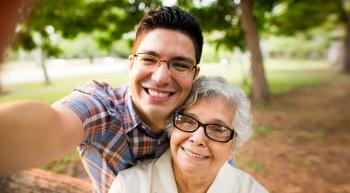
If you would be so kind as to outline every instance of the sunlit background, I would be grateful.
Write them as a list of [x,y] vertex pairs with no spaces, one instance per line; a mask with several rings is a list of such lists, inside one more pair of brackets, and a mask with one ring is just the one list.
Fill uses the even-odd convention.
[[[254,24],[257,28],[264,79],[267,83],[267,97],[263,98],[252,97],[255,135],[245,147],[236,153],[237,166],[251,174],[261,182],[272,193],[322,192],[327,193],[350,193],[349,155],[350,149],[350,58],[346,55],[350,54],[350,29],[350,2],[346,0],[312,0],[306,1],[286,0],[253,1],[251,12],[255,16]],[[17,26],[11,46],[7,50],[4,63],[0,67],[0,103],[20,99],[35,99],[51,103],[66,95],[75,87],[89,80],[95,80],[107,82],[115,87],[127,83],[132,41],[135,34],[135,26],[145,12],[162,5],[178,5],[197,16],[203,28],[205,40],[201,64],[201,75],[222,75],[233,84],[242,86],[247,94],[251,94],[256,74],[251,72],[252,64],[250,59],[253,54],[246,42],[247,34],[242,27],[242,13],[240,0],[184,0],[146,1],[130,0],[112,1],[90,0],[67,0],[55,1],[43,0],[33,4]],[[43,169],[89,180],[82,166],[77,152],[73,153],[53,162],[42,166]]]

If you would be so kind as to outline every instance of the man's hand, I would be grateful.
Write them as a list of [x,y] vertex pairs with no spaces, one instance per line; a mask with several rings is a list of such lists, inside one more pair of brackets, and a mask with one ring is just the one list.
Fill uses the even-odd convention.
[[69,109],[59,105],[51,106],[45,103],[34,101],[18,101],[0,105],[0,175],[4,175],[13,172],[31,167],[35,167],[53,160],[72,151],[80,142],[83,136],[83,126],[77,115]]

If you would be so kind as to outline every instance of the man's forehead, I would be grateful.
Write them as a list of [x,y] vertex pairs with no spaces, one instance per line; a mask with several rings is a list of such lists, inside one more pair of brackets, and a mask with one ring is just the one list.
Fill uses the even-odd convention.
[[175,57],[179,56],[183,57],[190,58],[195,61],[195,50],[194,45],[191,38],[186,34],[180,31],[176,30],[159,28],[149,31],[138,38],[136,48],[134,48],[134,53],[152,53],[157,56],[162,57]]

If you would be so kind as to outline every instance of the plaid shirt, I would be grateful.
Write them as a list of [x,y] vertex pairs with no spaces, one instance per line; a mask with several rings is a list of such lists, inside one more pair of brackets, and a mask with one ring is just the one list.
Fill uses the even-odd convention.
[[115,176],[122,170],[130,167],[136,164],[140,161],[152,159],[159,157],[169,146],[169,140],[166,133],[159,135],[152,133],[149,127],[142,122],[135,111],[127,85],[117,88],[111,88],[107,83],[99,83],[94,81],[77,88],[69,95],[57,102],[67,107],[74,111],[80,118],[84,126],[84,136],[78,148],[79,153],[84,166],[89,175],[92,180],[95,192],[107,192]]

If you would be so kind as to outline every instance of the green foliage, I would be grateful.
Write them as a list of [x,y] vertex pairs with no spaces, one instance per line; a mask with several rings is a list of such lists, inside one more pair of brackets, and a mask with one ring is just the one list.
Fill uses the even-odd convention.
[[[16,35],[16,49],[21,47],[30,50],[40,46],[41,44],[35,41],[35,34],[39,34],[43,38],[49,37],[52,34],[60,35],[64,38],[74,38],[81,33],[92,33],[94,38],[100,46],[107,50],[111,48],[116,40],[121,39],[122,35],[126,33],[134,30],[135,25],[141,18],[147,10],[161,5],[161,1],[154,0],[145,2],[138,0],[133,1],[123,0],[118,1],[82,0],[77,0],[73,1],[67,0],[54,1],[48,0],[43,0],[38,3],[29,19],[28,19],[19,25],[19,29]],[[46,51],[50,54],[57,54],[57,48]],[[50,27],[54,30],[49,35],[47,31],[47,27]],[[43,49],[48,49],[48,43]]]
[[[199,7],[187,1],[181,0],[183,1],[178,1],[178,5],[188,8],[199,20],[201,24],[204,31],[210,33],[214,32],[213,36],[209,40],[210,42],[214,42],[217,47],[224,47],[224,48],[232,51],[235,47],[239,47],[242,51],[246,49],[246,45],[243,30],[241,26],[241,11],[239,5],[232,0],[218,0],[208,5]],[[266,24],[273,7],[277,4],[278,0],[262,0],[260,1],[253,1],[254,14],[257,26],[259,31],[265,31],[268,26]]]
[[[149,9],[153,9],[163,4],[158,0],[147,1],[133,0],[108,1],[90,0],[74,0],[76,1],[65,0],[57,1],[43,0],[39,2],[30,18],[20,25],[20,29],[17,34],[17,45],[30,50],[38,46],[33,37],[36,32],[45,38],[46,29],[49,25],[53,28],[55,34],[59,34],[64,38],[74,38],[81,33],[88,33],[93,34],[93,38],[97,41],[98,45],[107,50],[111,49],[115,41],[121,39],[124,34],[134,30],[136,24]],[[235,47],[245,48],[244,35],[240,23],[240,14],[239,5],[231,0],[217,0],[208,5],[198,7],[193,1],[179,0],[177,4],[193,13],[200,21],[204,31],[209,32],[221,32],[220,36],[213,36],[210,42],[215,42],[217,47],[223,47],[231,50]],[[277,0],[265,0],[254,2],[255,13],[259,29],[263,30],[267,17],[266,13],[271,11]]]
[[[345,5],[343,0],[306,0],[302,1],[298,0],[281,0],[279,4],[277,5],[273,15],[269,18],[270,31],[279,34],[289,35],[293,35],[297,32],[305,32],[309,29],[322,26],[328,23],[332,24],[334,30],[334,26],[338,25],[343,22],[344,22],[341,15],[342,13],[342,9]],[[344,15],[345,19],[349,19],[349,15]]]
[[244,34],[242,29],[240,25],[239,13],[238,8],[239,5],[234,3],[234,1],[230,0],[219,0],[205,7],[190,7],[189,9],[199,20],[204,31],[207,32],[221,32],[219,33],[213,34],[213,37],[209,38],[209,41],[214,42],[218,47],[222,46],[232,51],[234,47],[245,48],[244,38]]

